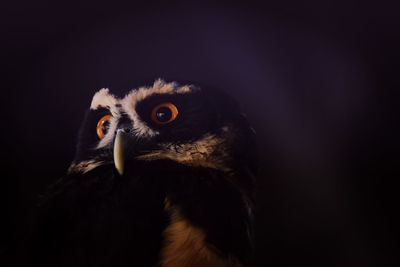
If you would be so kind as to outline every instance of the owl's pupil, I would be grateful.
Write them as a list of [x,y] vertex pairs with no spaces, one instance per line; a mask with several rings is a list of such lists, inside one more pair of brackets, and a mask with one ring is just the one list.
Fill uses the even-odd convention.
[[102,126],[102,130],[104,134],[106,134],[109,128],[109,121],[105,121]]
[[170,120],[172,116],[172,113],[170,109],[166,107],[162,107],[158,109],[156,113],[157,119],[161,122],[166,122]]

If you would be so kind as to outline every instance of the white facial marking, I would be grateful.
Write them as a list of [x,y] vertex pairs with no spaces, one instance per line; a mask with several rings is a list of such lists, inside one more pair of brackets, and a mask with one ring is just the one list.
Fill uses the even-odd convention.
[[107,107],[111,108],[116,106],[118,100],[111,94],[109,93],[109,89],[107,88],[103,88],[94,94],[91,104],[90,109],[95,110],[99,108],[99,107],[103,107],[107,108]]

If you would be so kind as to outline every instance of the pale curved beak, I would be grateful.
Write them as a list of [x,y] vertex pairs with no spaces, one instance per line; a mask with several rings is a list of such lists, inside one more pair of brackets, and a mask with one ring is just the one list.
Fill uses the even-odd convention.
[[115,167],[118,173],[122,176],[124,172],[125,158],[125,153],[126,139],[124,136],[125,134],[122,129],[118,129],[117,132],[114,142],[113,154]]

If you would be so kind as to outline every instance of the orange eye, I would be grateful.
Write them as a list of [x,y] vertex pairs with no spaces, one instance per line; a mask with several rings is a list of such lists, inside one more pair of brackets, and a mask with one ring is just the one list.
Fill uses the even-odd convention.
[[111,115],[107,114],[100,119],[97,124],[96,130],[98,137],[100,140],[103,139],[106,134],[108,130],[109,122],[111,118]]
[[178,110],[176,106],[170,102],[166,102],[158,105],[154,107],[151,113],[151,117],[152,121],[156,123],[161,125],[169,123],[173,121],[177,118],[178,114]]

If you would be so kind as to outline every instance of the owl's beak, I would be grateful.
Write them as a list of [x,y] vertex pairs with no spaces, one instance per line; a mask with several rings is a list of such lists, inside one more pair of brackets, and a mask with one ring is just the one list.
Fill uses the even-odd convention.
[[115,167],[118,173],[122,176],[124,172],[125,158],[125,153],[126,139],[125,135],[126,135],[122,129],[118,129],[117,132],[114,142],[113,154]]

